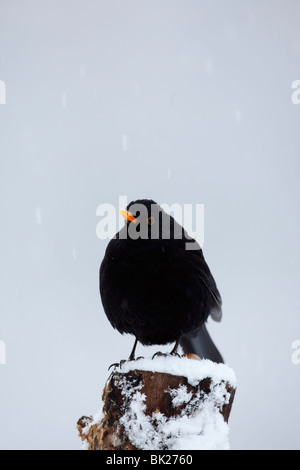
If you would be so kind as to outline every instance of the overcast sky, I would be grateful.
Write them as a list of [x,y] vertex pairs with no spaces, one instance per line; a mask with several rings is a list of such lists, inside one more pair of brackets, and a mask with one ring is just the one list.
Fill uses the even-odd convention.
[[[95,213],[101,204],[119,205],[119,197],[155,199],[158,203],[204,205],[204,253],[224,300],[224,322],[207,326],[215,342],[238,379],[238,389],[230,421],[230,440],[232,449],[300,449],[300,366],[292,362],[293,343],[300,338],[300,271],[299,266],[300,210],[300,108],[291,85],[300,78],[300,4],[298,0],[57,0],[0,0],[0,236],[0,341],[6,364],[0,364],[0,449],[80,449],[75,423],[81,416],[97,413],[109,365],[129,355],[134,337],[120,335],[111,326],[103,313],[98,290],[98,271],[107,243],[95,235],[99,218]],[[138,355],[150,356],[157,348],[138,346]]]

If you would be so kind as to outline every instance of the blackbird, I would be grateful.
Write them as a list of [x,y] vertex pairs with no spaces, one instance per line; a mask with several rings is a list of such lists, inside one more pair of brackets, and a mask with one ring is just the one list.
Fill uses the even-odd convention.
[[210,315],[216,321],[222,321],[222,300],[214,279],[206,262],[199,244],[168,214],[153,200],[141,199],[130,203],[124,211],[120,211],[125,219],[125,225],[108,244],[100,269],[100,291],[103,307],[110,322],[121,334],[128,333],[134,335],[136,339],[129,360],[134,360],[136,346],[138,341],[144,345],[163,345],[176,342],[171,354],[176,354],[179,343],[185,353],[194,353],[202,358],[206,358],[219,363],[223,362],[222,357],[212,341],[204,324]]

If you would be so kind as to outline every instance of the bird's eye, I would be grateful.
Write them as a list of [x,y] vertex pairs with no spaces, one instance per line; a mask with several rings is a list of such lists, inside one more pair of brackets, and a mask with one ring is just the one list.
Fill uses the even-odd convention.
[[148,222],[149,225],[153,225],[155,222],[155,218],[153,217],[149,217],[147,222]]

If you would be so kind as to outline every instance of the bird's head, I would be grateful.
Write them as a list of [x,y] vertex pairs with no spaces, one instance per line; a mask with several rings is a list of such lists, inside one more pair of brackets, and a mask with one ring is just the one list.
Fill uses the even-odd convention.
[[159,207],[155,201],[146,199],[138,199],[140,200],[133,201],[129,203],[125,210],[121,210],[120,212],[124,218],[127,224],[133,223],[137,224],[138,223],[146,223],[151,226],[155,221],[151,213],[154,212],[154,206]]
[[179,224],[175,222],[174,218],[165,212],[155,201],[146,199],[140,199],[135,201],[130,202],[125,210],[120,211],[125,220],[127,230],[129,237],[135,239],[139,238],[146,239],[181,239],[183,235],[183,229]]

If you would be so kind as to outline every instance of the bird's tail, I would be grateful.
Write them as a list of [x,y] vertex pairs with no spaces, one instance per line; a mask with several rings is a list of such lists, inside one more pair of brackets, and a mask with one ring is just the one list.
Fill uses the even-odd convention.
[[186,334],[181,337],[180,344],[182,346],[184,353],[192,353],[197,354],[200,358],[204,359],[208,359],[214,362],[219,363],[225,363],[220,353],[214,344],[206,328],[204,323],[201,328],[196,331],[192,333]]

